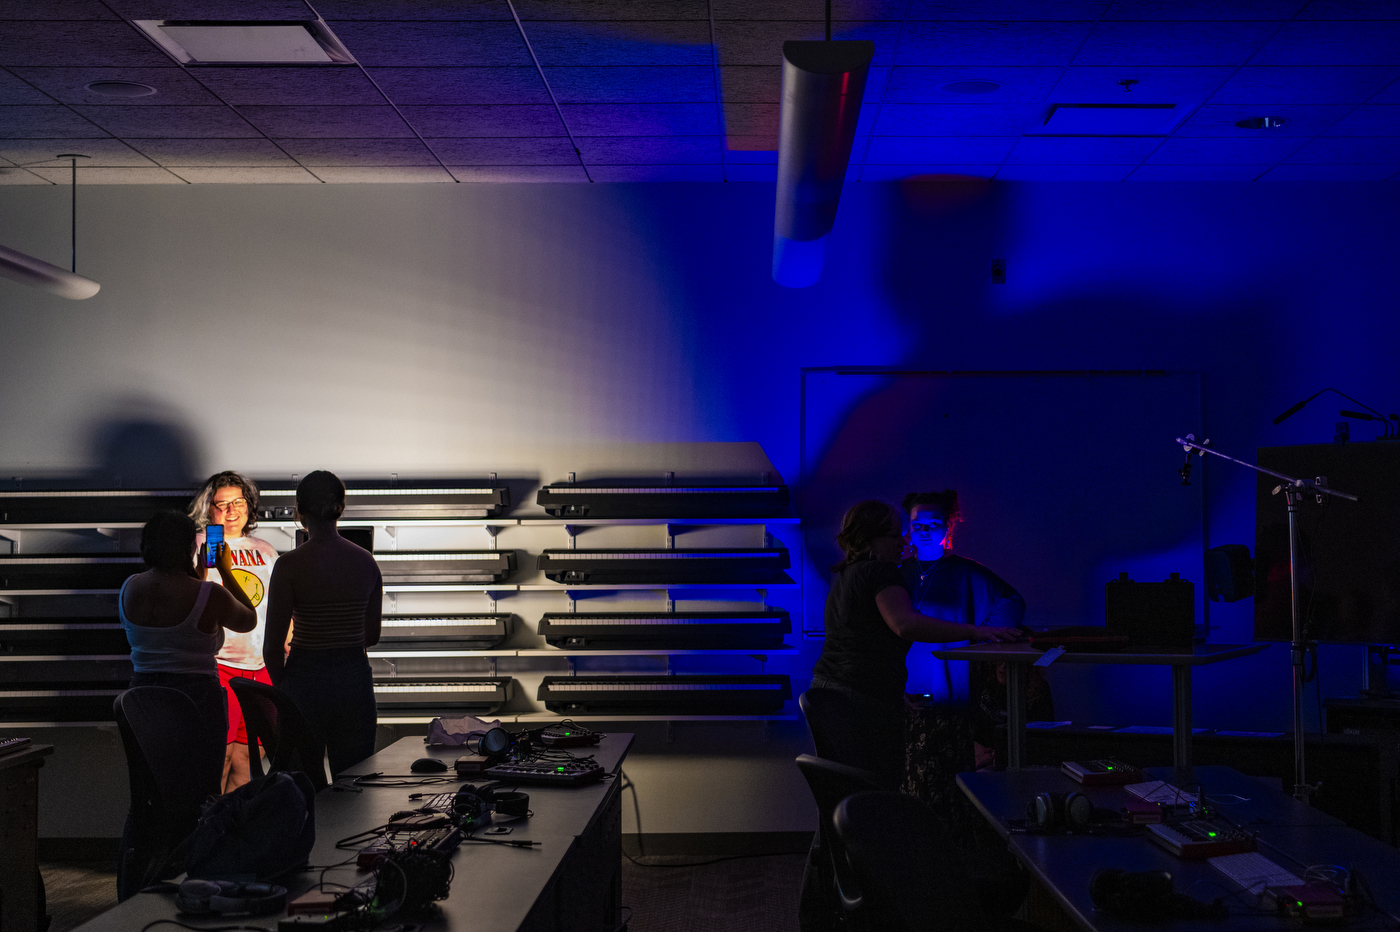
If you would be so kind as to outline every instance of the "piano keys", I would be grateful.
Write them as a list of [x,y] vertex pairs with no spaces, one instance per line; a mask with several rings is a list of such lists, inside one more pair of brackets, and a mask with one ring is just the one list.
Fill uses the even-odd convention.
[[545,703],[547,709],[558,714],[651,715],[762,715],[780,712],[791,695],[789,676],[782,675],[578,675],[544,677],[536,697]]
[[[368,519],[462,519],[495,517],[510,508],[510,488],[492,483],[461,479],[426,482],[398,483],[391,488],[384,484],[356,481],[346,482],[346,507],[341,519],[348,521]],[[292,487],[260,489],[259,516],[265,520],[292,520],[295,516],[295,491]]]
[[376,552],[374,556],[386,584],[481,583],[498,583],[504,581],[516,568],[516,553],[512,550],[487,550],[482,551],[422,552]]
[[745,484],[722,480],[689,480],[676,484],[639,480],[609,480],[605,481],[551,483],[537,490],[537,503],[555,517],[635,518],[771,517],[784,511],[788,507],[789,493],[785,485],[769,483]]
[[509,699],[511,677],[487,677],[444,675],[422,676],[375,676],[373,688],[380,714],[440,714],[446,712],[465,712],[473,714],[493,713]]
[[790,566],[788,550],[781,547],[759,548],[685,549],[545,549],[539,558],[538,567],[551,581],[567,584],[683,584],[687,583],[736,584],[769,583],[787,581],[783,571]]
[[78,524],[89,527],[110,524],[144,524],[156,512],[167,509],[186,511],[194,493],[188,489],[143,490],[131,489],[63,490],[26,490],[0,490],[0,524]]
[[785,647],[783,637],[792,631],[787,611],[777,609],[760,611],[620,612],[551,612],[543,614],[538,631],[551,646],[567,649],[769,649]]
[[84,554],[36,554],[0,555],[0,590],[118,590],[128,577],[145,569],[142,559],[138,554],[105,553]]
[[384,615],[381,621],[381,635],[377,650],[489,650],[503,642],[509,634],[509,623],[512,616],[508,613],[485,613],[481,614],[397,615]]

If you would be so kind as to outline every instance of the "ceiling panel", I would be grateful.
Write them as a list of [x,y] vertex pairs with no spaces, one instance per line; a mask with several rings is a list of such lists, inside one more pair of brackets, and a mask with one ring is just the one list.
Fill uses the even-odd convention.
[[453,183],[456,179],[443,167],[323,167],[315,169],[314,174],[325,183],[369,184],[388,183]]
[[731,147],[736,147],[732,141],[737,138],[761,139],[766,140],[762,148],[776,148],[779,126],[780,106],[776,103],[727,103],[724,108],[725,131],[731,142]]
[[1044,107],[1038,104],[885,104],[880,110],[878,123],[875,132],[880,135],[961,135],[1004,136],[1021,135],[1041,113]]
[[522,20],[610,20],[625,21],[648,20],[706,20],[709,16],[706,0],[514,0],[514,7]]
[[702,181],[715,182],[724,180],[719,164],[709,165],[608,165],[590,166],[589,174],[593,181],[602,183],[621,182],[649,182]]
[[1355,22],[1319,22],[1288,22],[1260,51],[1250,63],[1262,66],[1332,65],[1365,66],[1400,65],[1400,22],[1359,21]]
[[190,71],[201,84],[217,94],[219,99],[232,105],[384,105],[384,98],[360,69],[353,67],[284,67],[273,69],[226,67],[201,67]]
[[1333,136],[1400,136],[1400,105],[1390,104],[1369,104],[1358,107],[1325,131],[1324,135]]
[[1006,163],[1001,166],[996,175],[997,181],[1122,181],[1133,169],[1132,165],[1119,164],[1021,164]]
[[62,106],[39,106],[11,105],[0,107],[0,138],[58,137],[63,138],[84,138],[104,135],[103,128]]
[[912,22],[906,25],[901,35],[895,65],[979,66],[984,65],[1029,66],[1064,66],[1069,64],[1095,25],[1089,22],[966,22],[953,26],[944,23]]
[[[1138,103],[1184,103],[1204,100],[1225,84],[1238,69],[1228,67],[1149,67],[1145,66],[1085,67],[1074,66],[1066,69],[1049,96],[1054,102],[1101,103],[1133,102]],[[1135,85],[1122,85],[1120,81],[1136,81]]]
[[51,105],[55,103],[54,99],[8,71],[0,70],[0,106],[7,105],[25,105],[40,106]]
[[1343,181],[1382,181],[1390,179],[1400,172],[1400,162],[1377,165],[1332,165],[1286,164],[1277,165],[1260,177],[1260,181],[1318,181],[1322,180]]
[[1306,164],[1383,164],[1400,163],[1400,137],[1389,138],[1370,137],[1366,138],[1320,138],[1311,140],[1287,159],[1289,163]]
[[24,169],[10,166],[0,166],[0,185],[52,185],[53,183]]
[[940,20],[963,21],[971,20],[1002,21],[1020,20],[1033,21],[1090,21],[1099,19],[1109,5],[1108,0],[1062,0],[1052,3],[1041,0],[912,0],[909,5],[909,18],[915,20]]
[[315,9],[335,28],[335,20],[420,20],[424,21],[447,20],[511,20],[509,9],[501,0],[315,0]]
[[727,103],[778,103],[781,98],[781,65],[768,66],[726,66],[721,69],[721,87],[722,99]]
[[[158,68],[13,68],[13,73],[63,103],[101,106],[119,103],[128,106],[155,106],[188,105],[217,106],[221,102],[181,68],[172,65]],[[112,81],[144,84],[155,88],[157,93],[149,96],[130,98],[114,98],[89,91],[85,85],[97,81]]]
[[861,181],[879,181],[896,180],[924,175],[959,175],[971,177],[990,178],[995,176],[1000,166],[996,164],[986,165],[930,163],[926,164],[892,165],[867,165],[862,168],[858,176]]
[[1126,177],[1127,181],[1253,181],[1269,169],[1271,165],[1179,165],[1155,164],[1139,166]]
[[[765,0],[758,2],[751,0],[711,0],[710,6],[717,20],[803,20],[820,21],[824,19],[824,4],[810,0]],[[907,0],[832,0],[832,16],[834,21],[867,20],[902,20],[908,5]]]
[[1097,25],[1073,59],[1076,66],[1238,66],[1250,59],[1278,29],[1277,23],[1235,22],[1104,22]]
[[762,156],[772,156],[774,165],[776,162],[776,150],[778,139],[776,132],[766,135],[736,135],[728,132],[725,137],[726,151],[731,158],[735,156],[743,157],[755,155]]
[[565,135],[565,129],[556,109],[552,106],[528,105],[503,105],[499,106],[423,107],[400,107],[402,114],[418,132],[425,137],[558,136]]
[[1298,14],[1298,19],[1331,19],[1338,20],[1361,19],[1400,19],[1400,0],[1310,0]]
[[537,70],[532,66],[525,67],[377,68],[369,70],[372,77],[397,106],[489,104],[550,104],[550,99]]
[[1280,161],[1304,145],[1306,140],[1294,138],[1191,138],[1177,137],[1165,141],[1145,160],[1145,164],[1270,164]]
[[230,138],[256,136],[260,134],[235,112],[226,107],[142,106],[76,106],[75,110],[112,135],[124,138],[195,137]]
[[416,139],[279,139],[280,147],[303,166],[436,166],[441,164],[424,143]]
[[1400,76],[1400,69],[1387,67],[1255,67],[1243,67],[1221,87],[1208,101],[1213,104],[1360,104]]
[[0,67],[56,67],[80,65],[91,67],[160,67],[169,65],[171,60],[131,26],[121,22],[70,21],[8,22],[0,32]]
[[1006,159],[1008,164],[1054,165],[1059,164],[1104,165],[1136,165],[1162,144],[1163,140],[1136,138],[1082,138],[1022,137]]
[[294,164],[292,159],[274,143],[262,137],[229,139],[137,139],[131,141],[132,147],[160,165],[175,167],[195,166],[202,167],[282,167]]
[[525,29],[530,45],[542,66],[711,66],[713,62],[709,21],[651,21],[630,23],[572,22],[533,22]]
[[[1058,67],[1008,67],[1002,66],[950,67],[898,66],[893,69],[884,97],[885,102],[900,103],[1016,103],[1045,101],[1065,70]],[[971,95],[940,89],[940,85],[971,80],[994,81],[1002,86],[999,90]]]
[[175,175],[192,184],[280,184],[321,183],[319,179],[304,168],[296,166],[261,167],[233,166],[229,167],[182,167],[172,170]]
[[368,106],[348,107],[326,106],[258,106],[241,106],[238,111],[251,123],[268,136],[274,138],[382,138],[411,137],[413,132],[391,106]]
[[[815,22],[771,21],[716,21],[715,28],[720,64],[727,65],[782,66],[782,46],[785,41],[808,41],[825,39],[824,24]],[[871,40],[876,44],[872,65],[881,66],[890,63],[900,29],[898,23],[863,23],[833,22],[833,40]],[[901,55],[909,43],[912,26],[904,30],[900,45]]]
[[577,137],[576,141],[585,164],[706,164],[719,162],[721,158],[721,146],[719,136],[698,136],[676,137],[667,136],[647,137]]
[[280,19],[311,19],[306,4],[293,0],[105,0],[118,14],[127,19],[174,19],[217,20],[240,19],[257,20]]
[[719,130],[715,104],[676,104],[566,104],[561,107],[566,123],[573,134],[581,136],[617,135],[622,136],[681,135],[716,135]]
[[1370,98],[1367,102],[1375,104],[1382,104],[1386,103],[1395,104],[1400,104],[1400,80],[1396,80]]
[[358,62],[368,67],[489,66],[532,66],[532,60],[515,24],[511,22],[463,22],[459,21],[417,22],[343,22],[336,23],[334,31]]
[[[157,167],[93,167],[85,169],[80,168],[78,175],[78,185],[133,184],[185,184],[183,180],[163,168]],[[66,166],[62,168],[37,167],[29,170],[56,184],[66,185],[70,183],[70,169]]]
[[777,165],[739,164],[726,163],[724,167],[724,176],[726,181],[733,182],[764,182],[771,183],[777,180]]
[[576,163],[571,166],[447,166],[454,177],[461,182],[494,182],[501,183],[524,182],[540,182],[544,183],[565,182],[585,183],[589,180],[582,166]]
[[1017,137],[956,137],[872,136],[864,156],[865,165],[886,164],[908,164],[934,162],[980,164],[1001,163],[1016,144]]
[[525,137],[521,138],[467,138],[433,139],[431,145],[443,164],[453,166],[478,165],[578,165],[578,157],[565,137]]
[[[1309,105],[1289,104],[1267,107],[1264,113],[1259,105],[1207,105],[1201,107],[1176,130],[1176,136],[1216,136],[1240,138],[1260,134],[1309,137],[1318,135],[1354,109],[1353,105]],[[1276,129],[1261,130],[1241,128],[1235,125],[1238,121],[1259,116],[1282,116],[1288,121]]]
[[60,161],[53,158],[59,153],[76,153],[86,155],[90,158],[80,161],[80,170],[86,167],[117,167],[136,166],[151,167],[155,163],[120,140],[109,138],[64,139],[17,139],[0,141],[0,157],[20,165],[42,164],[46,167],[59,167],[71,165],[68,161]]
[[1154,21],[1185,20],[1222,21],[1237,20],[1287,20],[1305,5],[1303,0],[1193,0],[1115,0],[1103,18],[1107,20],[1131,20]]
[[30,0],[0,0],[0,20],[119,20],[118,16],[99,0],[45,0],[41,3]]
[[707,66],[702,68],[690,67],[667,68],[659,67],[555,67],[545,69],[545,78],[559,103],[658,103],[715,102],[714,68]]

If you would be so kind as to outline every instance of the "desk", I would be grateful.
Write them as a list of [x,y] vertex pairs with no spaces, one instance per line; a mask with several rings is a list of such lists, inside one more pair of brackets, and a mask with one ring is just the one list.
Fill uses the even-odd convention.
[[[1191,771],[1192,706],[1191,697],[1191,671],[1193,667],[1254,654],[1268,647],[1267,642],[1245,645],[1197,645],[1190,651],[1169,648],[1153,649],[1140,648],[1113,652],[1064,652],[1053,663],[1163,665],[1172,666],[1174,700],[1173,759],[1178,772],[1185,774]],[[1024,685],[1027,667],[1043,656],[1044,652],[1023,644],[984,643],[958,648],[931,651],[939,659],[1006,663],[1008,752],[1007,761],[1008,770],[1020,770],[1024,762],[1026,710]]]
[[[1207,902],[1223,895],[1232,912],[1227,920],[1152,923],[1154,929],[1210,930],[1214,932],[1278,932],[1303,928],[1298,922],[1250,912],[1240,900],[1228,898],[1235,886],[1205,861],[1181,860],[1142,836],[1035,835],[1010,833],[1007,819],[1024,819],[1028,803],[1040,792],[1080,791],[1102,808],[1118,808],[1132,796],[1119,787],[1082,787],[1056,769],[1039,769],[1010,773],[965,773],[958,776],[959,786],[1003,837],[1008,839],[1010,849],[1082,929],[1092,932],[1141,932],[1145,925],[1095,912],[1089,893],[1090,880],[1098,869],[1115,866],[1128,871],[1165,870],[1173,875],[1176,890]],[[1306,864],[1352,864],[1369,881],[1379,905],[1390,914],[1400,916],[1400,887],[1392,879],[1400,873],[1400,852],[1294,799],[1271,786],[1227,767],[1201,766],[1194,773],[1208,796],[1220,801],[1219,811],[1258,834],[1260,853],[1299,875]],[[1172,780],[1173,768],[1148,768],[1152,779]],[[1365,929],[1393,928],[1376,922],[1366,924]]]
[[53,746],[30,745],[0,757],[0,929],[35,929],[38,925],[37,813],[38,809],[38,770],[44,763],[43,758],[53,753]]
[[[531,818],[518,823],[510,837],[542,842],[532,849],[465,843],[451,858],[455,874],[449,898],[439,903],[439,914],[424,925],[427,930],[469,930],[473,932],[561,932],[567,930],[609,932],[616,927],[621,875],[621,804],[618,772],[634,737],[630,734],[611,734],[592,753],[613,779],[577,788],[521,786],[530,796]],[[454,791],[457,780],[444,784],[419,787],[367,787],[360,793],[326,789],[316,796],[317,839],[309,861],[314,865],[338,864],[354,852],[335,848],[335,841],[387,821],[392,812],[420,805],[408,799],[409,794]],[[81,932],[128,932],[156,919],[177,915],[171,895],[140,894],[79,928]],[[372,773],[408,774],[411,761],[424,756],[438,757],[451,765],[463,749],[425,748],[421,737],[405,737],[341,775]],[[352,865],[327,872],[326,882],[352,885],[367,876]],[[290,899],[312,888],[320,871],[295,875],[287,882]],[[252,919],[249,924],[275,928],[277,915]]]

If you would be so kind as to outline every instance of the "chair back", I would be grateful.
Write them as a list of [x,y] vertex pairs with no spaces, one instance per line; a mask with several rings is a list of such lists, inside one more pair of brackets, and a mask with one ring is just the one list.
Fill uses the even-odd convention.
[[831,823],[834,834],[861,889],[869,926],[896,932],[969,932],[986,928],[988,921],[974,887],[942,821],[922,802],[893,792],[857,792],[837,804]]
[[883,789],[873,774],[842,764],[808,755],[799,755],[795,761],[807,782],[819,812],[817,835],[815,841],[815,856],[829,860],[831,876],[835,881],[836,912],[850,914],[858,911],[862,900],[862,894],[859,882],[849,867],[838,840],[834,836],[831,826],[835,810],[841,801],[852,794]]
[[315,737],[299,708],[290,696],[273,686],[244,677],[234,677],[229,682],[242,711],[249,739],[249,760],[251,777],[256,778],[265,775],[257,745],[261,745],[269,755],[268,772],[299,771],[306,774],[317,792],[329,785],[324,766],[324,747]]

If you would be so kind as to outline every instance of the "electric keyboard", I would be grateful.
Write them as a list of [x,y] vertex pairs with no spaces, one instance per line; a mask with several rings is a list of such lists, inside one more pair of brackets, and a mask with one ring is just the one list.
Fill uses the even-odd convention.
[[788,675],[651,675],[577,675],[544,677],[537,696],[549,710],[561,714],[712,714],[759,715],[779,712],[792,694]]
[[1182,859],[1202,859],[1254,851],[1256,847],[1256,841],[1253,835],[1221,819],[1215,818],[1200,818],[1168,823],[1144,825],[1147,837]]
[[72,617],[24,616],[0,619],[0,652],[17,655],[74,654],[97,655],[129,655],[130,648],[120,622],[110,616]]
[[788,612],[781,609],[753,612],[678,612],[544,613],[539,624],[539,632],[551,646],[569,649],[632,648],[636,649],[775,648],[784,646],[783,637],[792,630]]
[[387,714],[404,713],[412,711],[440,711],[469,712],[475,714],[493,712],[508,700],[511,677],[452,677],[438,675],[434,676],[375,676],[373,688],[379,712]]
[[[399,519],[449,519],[494,517],[509,508],[511,501],[509,488],[492,482],[452,479],[448,480],[420,480],[392,485],[359,481],[347,482],[343,520],[388,518]],[[265,520],[292,520],[295,516],[295,488],[262,486],[259,495],[259,516]]]
[[711,480],[695,479],[676,484],[642,480],[618,480],[550,483],[537,491],[537,501],[548,513],[557,517],[763,517],[776,515],[787,507],[789,500],[788,487],[773,483],[743,484],[728,480]]
[[162,490],[107,489],[101,490],[0,490],[0,523],[11,524],[31,523],[38,524],[80,524],[86,526],[113,524],[143,524],[158,511],[170,509],[186,512],[194,492],[188,489]]
[[538,560],[538,567],[550,579],[559,583],[593,584],[702,583],[760,583],[784,581],[783,571],[789,567],[789,553],[784,547],[766,548],[672,549],[545,549]]
[[143,560],[138,554],[92,553],[93,554],[0,555],[0,590],[60,590],[73,589],[118,590],[129,576],[144,570]]
[[472,552],[377,552],[373,555],[379,567],[385,584],[480,583],[496,583],[504,581],[516,568],[516,553],[512,550],[489,550]]
[[509,784],[535,784],[551,786],[577,786],[595,782],[601,779],[606,771],[594,761],[586,759],[564,760],[547,760],[506,762],[487,768],[486,775]]
[[1265,887],[1282,887],[1302,885],[1303,880],[1256,851],[1212,857],[1207,862],[1248,892],[1256,894],[1262,893]]
[[[487,613],[483,614],[468,614],[413,616],[387,615],[382,617],[380,642],[371,652],[387,649],[486,650],[494,648],[508,637],[511,615],[507,613]],[[0,627],[0,638],[4,629]]]
[[6,684],[0,691],[0,721],[114,721],[113,701],[127,687],[125,680],[118,682],[88,682],[60,681],[49,683]]

